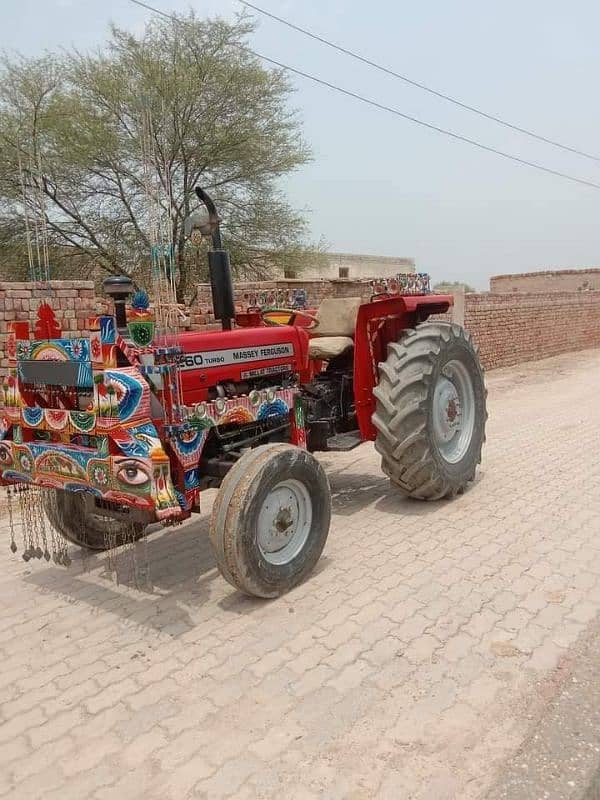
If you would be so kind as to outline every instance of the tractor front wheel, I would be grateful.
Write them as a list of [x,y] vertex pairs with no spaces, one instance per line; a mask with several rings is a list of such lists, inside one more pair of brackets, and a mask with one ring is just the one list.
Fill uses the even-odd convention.
[[474,478],[485,436],[486,408],[486,392],[482,369],[471,336],[459,325],[443,322],[426,322],[404,332],[399,342],[389,344],[387,360],[379,365],[380,384],[374,389],[377,407],[372,420],[378,432],[375,445],[382,458],[382,469],[406,495],[420,499],[435,500],[460,494]]
[[48,490],[44,492],[43,505],[46,516],[54,529],[70,542],[80,547],[97,551],[103,551],[111,547],[118,547],[133,539],[137,540],[143,536],[146,526],[142,523],[123,520],[97,513],[90,513],[84,493],[61,490]]
[[210,535],[217,562],[222,575],[234,586],[247,594],[265,598],[280,596],[305,579],[315,566],[323,550],[330,526],[331,504],[329,484],[323,468],[311,454],[294,446],[278,443],[260,446],[244,454],[231,469],[223,481],[212,511]]

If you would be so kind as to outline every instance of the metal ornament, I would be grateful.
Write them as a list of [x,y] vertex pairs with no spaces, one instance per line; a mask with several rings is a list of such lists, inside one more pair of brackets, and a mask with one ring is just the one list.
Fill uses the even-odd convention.
[[7,507],[9,519],[10,541],[10,549],[13,554],[17,551],[18,547],[15,540],[13,502],[13,495],[16,490],[16,487],[6,486]]

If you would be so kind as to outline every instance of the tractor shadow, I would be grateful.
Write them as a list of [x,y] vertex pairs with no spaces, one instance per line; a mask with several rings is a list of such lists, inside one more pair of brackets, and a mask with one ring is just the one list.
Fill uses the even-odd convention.
[[122,547],[112,553],[86,553],[75,547],[68,549],[73,562],[68,569],[53,566],[32,572],[24,579],[42,591],[64,596],[68,601],[87,604],[93,613],[107,611],[121,618],[125,623],[150,629],[176,638],[202,624],[193,618],[196,607],[211,604],[213,582],[221,580],[208,537],[208,519],[203,517],[181,527],[164,529],[154,526],[148,536],[131,547]]
[[[208,498],[201,516],[178,527],[163,529],[157,526],[133,547],[120,548],[111,555],[104,553],[85,553],[74,546],[69,549],[73,564],[67,569],[51,565],[26,571],[23,579],[43,592],[65,597],[66,602],[87,604],[92,613],[110,612],[126,623],[176,638],[201,626],[204,620],[214,615],[216,605],[227,614],[244,615],[259,612],[271,601],[246,596],[229,585],[219,574],[208,534],[211,500]],[[405,498],[392,486],[387,478],[374,474],[361,475],[349,472],[347,468],[335,470],[335,463],[326,465],[331,486],[333,523],[336,517],[348,517],[364,513],[365,530],[371,525],[368,509],[402,517],[424,516],[438,513],[448,501],[425,503]],[[325,571],[332,562],[331,556],[323,555],[313,572],[313,576]]]
[[[158,526],[132,548],[120,548],[110,556],[105,553],[85,553],[75,546],[68,549],[73,562],[68,569],[52,565],[36,569],[37,563],[25,575],[24,580],[42,592],[62,597],[69,603],[86,604],[93,614],[107,612],[120,618],[123,623],[176,638],[202,626],[204,620],[214,616],[216,605],[226,613],[238,616],[259,612],[272,601],[247,596],[228,584],[218,571],[208,534],[209,513],[177,528],[162,529]],[[323,555],[313,572],[313,576],[327,569],[330,559]]]
[[[333,514],[350,517],[369,509],[379,512],[407,517],[426,517],[440,513],[450,502],[459,502],[461,495],[453,501],[447,500],[431,501],[427,502],[406,497],[385,475],[349,473],[347,468],[337,471],[327,469],[331,490]],[[468,488],[463,496],[468,495],[477,485],[483,476],[483,471],[478,471],[476,479]],[[365,528],[370,524],[368,517],[365,517]]]

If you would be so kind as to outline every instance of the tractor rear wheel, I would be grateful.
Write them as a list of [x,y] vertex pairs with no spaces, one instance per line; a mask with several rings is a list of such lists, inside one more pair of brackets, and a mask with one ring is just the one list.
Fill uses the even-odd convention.
[[118,547],[132,540],[136,540],[142,537],[147,526],[141,523],[122,520],[99,513],[90,513],[83,493],[60,490],[49,490],[44,492],[43,505],[46,516],[54,529],[70,542],[80,547],[101,552],[111,547]]
[[464,491],[468,483],[474,479],[485,437],[486,395],[483,373],[473,341],[469,334],[459,325],[443,322],[426,322],[404,332],[399,342],[389,344],[387,360],[379,365],[380,384],[374,389],[377,407],[372,420],[378,432],[375,447],[382,457],[382,469],[405,494],[418,499],[435,500],[453,496]]
[[212,510],[210,535],[218,566],[223,576],[234,586],[249,595],[267,598],[280,596],[305,579],[317,563],[324,547],[330,526],[331,504],[329,484],[323,468],[309,452],[290,445],[277,443],[260,446],[244,454],[229,471],[222,484]]

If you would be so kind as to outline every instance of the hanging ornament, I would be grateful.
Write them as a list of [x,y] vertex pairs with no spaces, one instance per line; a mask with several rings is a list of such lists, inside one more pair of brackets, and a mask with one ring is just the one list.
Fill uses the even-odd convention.
[[146,347],[150,345],[154,337],[155,329],[154,319],[152,313],[149,309],[150,303],[148,295],[144,290],[137,290],[132,297],[131,308],[128,313],[128,331],[131,338],[136,345],[140,347]]
[[6,486],[7,506],[9,520],[10,540],[10,549],[13,554],[17,551],[18,547],[15,540],[13,500],[13,496],[15,492],[15,487]]

